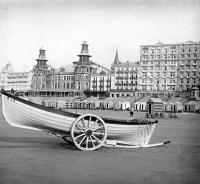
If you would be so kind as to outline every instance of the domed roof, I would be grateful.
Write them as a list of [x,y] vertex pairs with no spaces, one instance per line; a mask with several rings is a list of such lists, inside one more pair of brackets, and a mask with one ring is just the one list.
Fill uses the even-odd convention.
[[83,42],[81,45],[88,45],[88,43],[86,40],[84,41]]
[[41,50],[45,50],[43,46],[39,49]]
[[9,73],[14,72],[12,65],[9,63],[8,62],[4,68],[3,66],[2,72],[5,73]]

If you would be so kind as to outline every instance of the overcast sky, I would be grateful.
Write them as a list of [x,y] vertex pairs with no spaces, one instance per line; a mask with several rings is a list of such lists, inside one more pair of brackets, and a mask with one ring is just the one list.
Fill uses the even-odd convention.
[[182,42],[190,40],[196,41],[200,41],[200,1],[198,0],[141,0],[86,0],[35,0],[0,0],[0,69],[9,61],[13,66],[15,71],[29,71],[36,63],[35,59],[38,57],[38,50],[42,45],[47,51],[48,63],[55,67],[72,64],[72,62],[78,60],[77,54],[79,54],[81,49],[81,44],[85,39],[90,44],[89,49],[92,56],[92,60],[109,68],[114,59],[116,49],[118,48],[119,57],[122,62],[129,60],[130,62],[139,60],[140,45],[145,44],[154,44],[160,41],[163,43],[173,43]]

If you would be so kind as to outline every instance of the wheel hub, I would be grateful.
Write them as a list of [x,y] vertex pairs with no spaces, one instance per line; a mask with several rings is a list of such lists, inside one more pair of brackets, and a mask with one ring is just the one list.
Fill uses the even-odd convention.
[[88,137],[90,137],[92,134],[93,133],[92,130],[88,129],[87,131],[86,129],[85,135]]

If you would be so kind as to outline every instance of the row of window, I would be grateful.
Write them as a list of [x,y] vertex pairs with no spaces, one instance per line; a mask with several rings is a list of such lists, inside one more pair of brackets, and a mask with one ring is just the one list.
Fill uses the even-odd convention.
[[195,80],[190,79],[186,79],[184,80],[180,80],[180,84],[186,83],[189,84],[194,84],[194,85],[198,84],[199,80],[200,79],[193,79]]
[[29,77],[27,76],[9,76],[6,78],[11,79],[25,79]]
[[74,80],[74,76],[62,76],[58,75],[60,76],[53,76],[52,75],[51,80],[56,80],[54,81],[58,80],[56,81],[60,80],[69,81],[70,80]]
[[167,65],[176,65],[177,63],[177,61],[171,60],[167,61],[165,60],[161,61],[163,60],[159,61],[143,61],[139,64],[144,65],[149,65],[147,64],[152,65],[162,65],[160,64],[164,65],[162,64]]
[[143,87],[142,85],[142,90],[146,91],[149,90],[150,91],[155,90],[159,90],[168,91],[166,90],[171,91],[175,91],[176,87],[172,85],[173,86],[166,86],[164,85],[160,87],[159,85],[159,87],[155,87],[154,85],[154,87],[145,85]]
[[161,76],[165,77],[169,76],[170,77],[176,77],[176,73],[174,72],[172,72],[168,73],[168,76],[166,72],[161,73],[159,72],[155,73],[151,72],[150,73],[144,72],[142,73],[142,77],[149,77],[147,76],[154,77],[161,77]]
[[152,70],[166,70],[164,71],[171,70],[176,70],[176,67],[174,66],[167,66],[169,67],[165,66],[162,67],[160,66],[152,67],[154,66],[146,67],[148,66],[143,66],[142,69],[143,71]]
[[52,86],[54,90],[55,89],[74,89],[74,84],[72,83],[63,83],[57,82],[53,82]]
[[[142,52],[145,54],[151,53],[154,54],[154,53],[158,53],[158,54],[162,52],[167,53],[173,53],[178,52],[178,46],[168,46],[170,47],[165,47],[163,48],[159,47],[149,48],[151,47],[146,47],[142,48]],[[198,47],[197,49],[197,44],[190,44],[184,45],[185,44],[181,45],[181,51],[183,52],[187,51],[189,52],[193,51],[197,51]]]
[[176,80],[175,79],[171,79],[167,81],[166,79],[163,79],[163,81],[160,80],[159,82],[159,80],[155,82],[154,81],[153,79],[148,79],[150,80],[144,79],[142,79],[140,80],[142,84],[148,83],[149,82],[151,84],[156,84],[154,83],[159,84],[164,84],[162,83],[167,84],[167,83],[171,84],[175,84],[176,82]]
[[23,84],[24,83],[25,84],[29,82],[27,81],[9,81],[6,83],[11,84]]
[[166,55],[163,55],[161,58],[161,55],[148,55],[150,56],[143,55],[141,59],[145,60],[152,59],[150,60],[157,59],[177,59],[178,58],[177,55],[173,54],[169,55],[164,54]]

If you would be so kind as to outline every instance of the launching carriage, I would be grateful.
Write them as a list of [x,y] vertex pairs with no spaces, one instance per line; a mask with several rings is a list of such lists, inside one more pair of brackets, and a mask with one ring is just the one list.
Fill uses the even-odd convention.
[[29,129],[36,130],[44,132],[55,135],[62,138],[66,141],[70,141],[79,149],[85,151],[89,151],[98,149],[102,146],[113,147],[134,148],[143,147],[160,146],[169,142],[165,142],[151,145],[148,144],[156,126],[159,121],[152,121],[144,119],[122,120],[110,118],[105,118],[92,114],[82,114],[63,111],[58,110],[43,106],[18,97],[7,93],[2,90],[2,108],[4,116],[7,122],[11,125],[16,127]]

